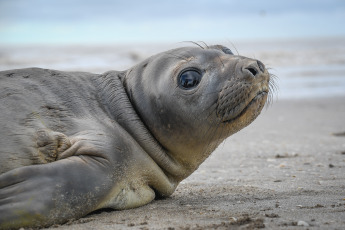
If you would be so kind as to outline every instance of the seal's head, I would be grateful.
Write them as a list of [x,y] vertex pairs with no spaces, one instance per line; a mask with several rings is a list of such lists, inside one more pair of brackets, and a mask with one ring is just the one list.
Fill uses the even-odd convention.
[[158,142],[173,159],[182,164],[189,174],[195,170],[224,139],[248,125],[257,117],[265,104],[269,93],[270,75],[262,62],[257,60],[235,55],[227,48],[220,45],[205,48],[193,47],[180,48],[156,55],[144,61],[128,71],[124,80],[127,93],[134,107],[144,123]]

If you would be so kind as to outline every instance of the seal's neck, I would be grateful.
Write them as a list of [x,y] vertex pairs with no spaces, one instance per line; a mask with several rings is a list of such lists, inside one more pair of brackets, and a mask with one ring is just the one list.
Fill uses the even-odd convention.
[[109,115],[125,129],[166,174],[171,179],[178,183],[180,181],[190,174],[184,167],[172,158],[152,135],[140,118],[133,107],[124,87],[123,80],[124,72],[110,71],[105,73],[96,79],[96,84],[99,91],[100,100],[103,104]]

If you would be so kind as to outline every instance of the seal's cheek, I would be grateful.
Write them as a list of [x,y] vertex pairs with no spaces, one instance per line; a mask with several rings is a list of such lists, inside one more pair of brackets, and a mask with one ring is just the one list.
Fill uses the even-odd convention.
[[252,100],[238,116],[234,118],[229,121],[224,122],[232,131],[234,133],[247,126],[257,118],[261,111],[264,106],[267,99],[267,94],[265,93],[260,93]]

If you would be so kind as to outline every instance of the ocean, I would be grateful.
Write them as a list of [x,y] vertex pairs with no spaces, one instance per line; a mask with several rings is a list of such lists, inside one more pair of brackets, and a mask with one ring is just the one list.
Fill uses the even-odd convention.
[[[322,39],[318,39],[282,40],[273,40],[242,42],[218,42],[227,46],[235,53],[237,52],[241,55],[259,59],[264,63],[271,73],[277,76],[276,82],[279,88],[275,93],[275,99],[293,99],[323,97],[345,96],[345,38]],[[44,46],[40,45],[32,45],[0,46],[0,70],[34,67],[47,68],[68,71],[84,71],[96,73],[102,73],[111,70],[125,70],[152,55],[156,53],[177,47],[186,46],[195,46],[194,44],[187,42],[177,43],[140,43],[136,43],[116,45],[48,45]]]

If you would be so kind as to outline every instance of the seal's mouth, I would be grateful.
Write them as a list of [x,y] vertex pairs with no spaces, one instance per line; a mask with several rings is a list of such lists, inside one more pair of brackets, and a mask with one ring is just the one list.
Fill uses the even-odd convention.
[[268,91],[266,90],[262,90],[258,92],[254,98],[250,101],[249,102],[239,114],[232,118],[227,120],[224,120],[223,123],[230,123],[236,120],[247,112],[249,108],[250,108],[254,105],[259,101],[261,101],[267,94],[268,96]]

